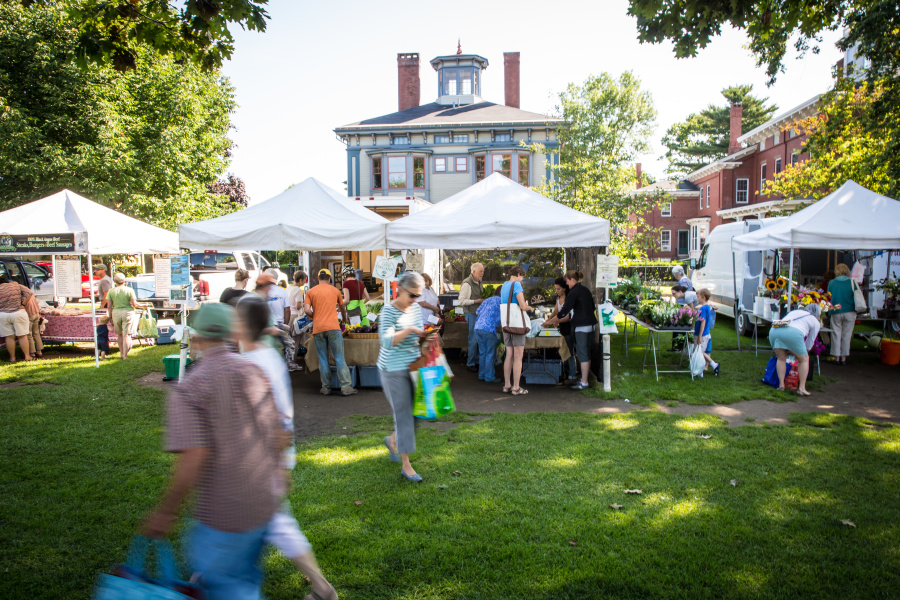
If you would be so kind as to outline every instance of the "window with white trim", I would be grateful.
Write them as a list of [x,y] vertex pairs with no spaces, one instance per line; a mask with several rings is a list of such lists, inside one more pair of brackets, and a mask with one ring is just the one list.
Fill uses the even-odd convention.
[[660,241],[660,251],[667,252],[671,251],[671,230],[663,230],[659,233],[661,234]]
[[507,132],[505,133],[495,133],[494,138],[494,142],[511,142],[511,134]]
[[777,157],[774,161],[774,174],[779,174],[782,170],[782,161],[781,157]]
[[767,163],[762,163],[760,167],[760,187],[759,185],[760,192],[764,187],[766,182],[767,174]]
[[434,171],[437,173],[442,173],[447,172],[447,157],[434,157]]
[[464,156],[462,157],[455,157],[454,162],[455,163],[454,168],[455,172],[467,172],[468,168],[468,158]]
[[453,138],[453,142],[456,143],[468,143],[469,139],[468,133],[464,135],[454,135]]
[[701,185],[700,188],[700,207],[699,205],[700,210],[702,210],[704,205],[704,189]]
[[391,140],[392,145],[409,145],[410,141],[408,136],[393,136]]
[[736,180],[736,197],[735,202],[738,204],[747,204],[749,199],[749,178],[740,178]]
[[711,186],[707,184],[706,191],[706,208],[710,208],[711,199]]
[[660,217],[671,217],[671,213],[672,203],[668,202],[669,203],[664,203],[660,205]]
[[800,155],[799,151],[795,151],[791,153],[790,160],[790,165],[794,165],[798,163],[799,161],[799,155]]
[[451,136],[447,135],[435,135],[434,138],[434,143],[437,144],[449,144],[451,141]]
[[389,188],[407,188],[406,157],[400,157],[388,157],[388,184]]

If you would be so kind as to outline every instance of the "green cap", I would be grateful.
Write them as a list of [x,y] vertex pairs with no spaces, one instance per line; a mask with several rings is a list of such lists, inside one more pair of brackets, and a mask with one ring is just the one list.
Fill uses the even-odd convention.
[[221,339],[227,337],[231,334],[233,320],[235,313],[234,307],[224,303],[210,303],[202,306],[193,322],[192,327],[199,335],[213,339]]

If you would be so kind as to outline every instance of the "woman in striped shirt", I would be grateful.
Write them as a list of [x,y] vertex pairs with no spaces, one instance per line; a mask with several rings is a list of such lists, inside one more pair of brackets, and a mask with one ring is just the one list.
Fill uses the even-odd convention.
[[425,284],[422,276],[414,272],[405,272],[400,278],[398,284],[398,297],[393,302],[384,305],[379,317],[379,336],[381,346],[377,363],[384,392],[393,410],[395,429],[391,435],[384,438],[384,443],[389,451],[389,457],[392,462],[402,462],[401,476],[412,482],[422,482],[422,477],[416,473],[409,461],[409,454],[415,451],[415,425],[412,411],[414,395],[413,383],[409,374],[409,366],[421,356],[420,342],[424,337],[422,313],[417,301]]

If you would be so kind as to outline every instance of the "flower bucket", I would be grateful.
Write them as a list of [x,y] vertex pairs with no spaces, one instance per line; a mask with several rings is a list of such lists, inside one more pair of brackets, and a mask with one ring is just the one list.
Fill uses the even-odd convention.
[[882,340],[881,345],[881,363],[888,365],[900,365],[900,342],[886,340]]

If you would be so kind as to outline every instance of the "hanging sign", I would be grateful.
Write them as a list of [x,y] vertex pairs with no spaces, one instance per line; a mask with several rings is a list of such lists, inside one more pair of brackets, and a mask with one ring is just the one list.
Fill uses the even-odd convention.
[[601,287],[612,288],[617,287],[619,262],[619,257],[614,255],[597,255],[596,287]]
[[400,261],[400,257],[389,258],[383,257],[379,257],[376,261],[372,271],[372,277],[375,278],[387,281],[393,281],[396,277],[396,270]]
[[410,271],[421,272],[423,268],[424,264],[424,258],[422,254],[407,254],[405,261],[405,268]]
[[81,253],[86,251],[86,246],[83,234],[70,233],[34,235],[15,235],[0,233],[0,252],[9,253],[39,253],[43,254],[62,253]]
[[184,287],[191,284],[190,269],[189,255],[171,255],[170,275],[171,287],[176,288]]
[[82,298],[81,275],[81,261],[80,257],[67,258],[59,257],[54,260],[53,280],[55,287],[55,296],[61,298]]

